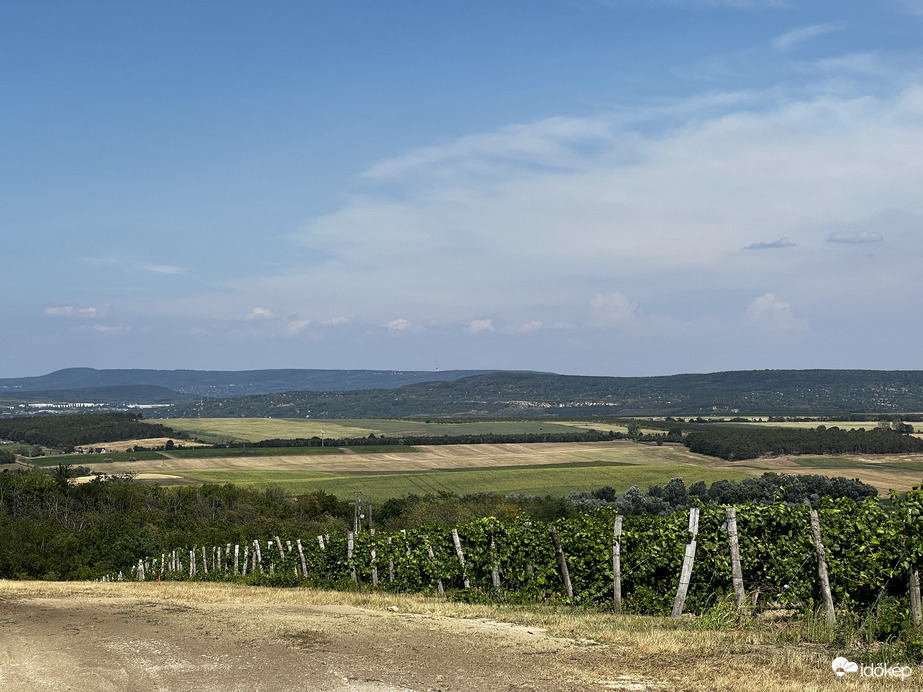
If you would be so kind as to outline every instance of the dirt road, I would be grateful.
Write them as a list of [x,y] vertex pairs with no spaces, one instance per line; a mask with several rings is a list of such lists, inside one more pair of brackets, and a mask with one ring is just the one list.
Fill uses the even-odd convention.
[[376,692],[383,691],[579,690],[650,689],[645,683],[606,675],[606,647],[548,636],[543,630],[476,619],[463,619],[311,602],[310,592],[302,590],[223,589],[205,584],[34,585],[8,582],[0,584],[0,689],[7,691],[64,690],[103,692],[128,690],[283,691],[291,690]]

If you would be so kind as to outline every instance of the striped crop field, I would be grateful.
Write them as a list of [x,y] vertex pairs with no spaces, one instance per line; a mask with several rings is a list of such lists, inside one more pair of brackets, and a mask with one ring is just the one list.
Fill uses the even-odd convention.
[[[572,423],[530,420],[451,422],[440,422],[436,420],[347,419],[222,418],[183,419],[154,419],[149,422],[162,424],[178,431],[183,431],[204,441],[217,442],[233,441],[254,442],[269,439],[286,439],[322,437],[329,439],[366,437],[371,434],[398,437],[402,435],[437,436],[474,435],[494,433],[507,434],[572,433],[593,427],[592,423],[576,421]],[[620,426],[598,423],[596,427],[607,430],[622,430]]]

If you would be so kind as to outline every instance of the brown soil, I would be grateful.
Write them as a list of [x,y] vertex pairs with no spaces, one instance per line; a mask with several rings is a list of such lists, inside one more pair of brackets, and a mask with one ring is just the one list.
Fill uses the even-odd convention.
[[262,595],[247,603],[230,591],[185,584],[35,585],[8,583],[0,589],[0,690],[84,690],[96,692],[123,690],[291,690],[376,692],[383,691],[580,690],[655,689],[639,679],[610,675],[607,681],[594,672],[606,670],[606,647],[551,637],[542,630],[484,620],[364,609],[350,606],[310,603],[310,593],[300,589],[300,600],[283,591],[247,590]]

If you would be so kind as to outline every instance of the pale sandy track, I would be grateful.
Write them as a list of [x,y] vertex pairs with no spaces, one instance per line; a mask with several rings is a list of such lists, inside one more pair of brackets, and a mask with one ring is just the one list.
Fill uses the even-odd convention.
[[52,690],[106,692],[146,690],[259,691],[287,691],[291,690],[376,692],[397,691],[591,690],[616,689],[586,675],[583,668],[604,664],[604,647],[587,648],[572,641],[548,637],[543,631],[484,620],[470,620],[312,602],[311,592],[174,584],[48,585],[0,584],[0,689],[10,692]]

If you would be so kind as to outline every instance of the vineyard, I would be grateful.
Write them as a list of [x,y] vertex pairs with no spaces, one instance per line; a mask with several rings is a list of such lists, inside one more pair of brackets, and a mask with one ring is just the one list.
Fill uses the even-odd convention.
[[628,613],[659,615],[682,612],[701,613],[735,595],[734,563],[739,559],[736,589],[740,608],[828,606],[828,618],[837,612],[868,613],[885,600],[919,620],[917,568],[923,563],[923,491],[919,486],[884,509],[878,501],[824,500],[815,516],[819,523],[819,541],[812,536],[809,506],[741,505],[734,513],[723,507],[703,507],[666,516],[617,516],[610,510],[552,522],[480,520],[453,529],[433,527],[386,533],[372,531],[286,540],[273,536],[242,545],[186,547],[137,561],[137,579],[238,580],[273,586],[321,586],[345,589],[374,588],[406,592],[447,593],[461,600],[485,600],[501,597],[522,602],[559,601],[596,608],[615,608]]

